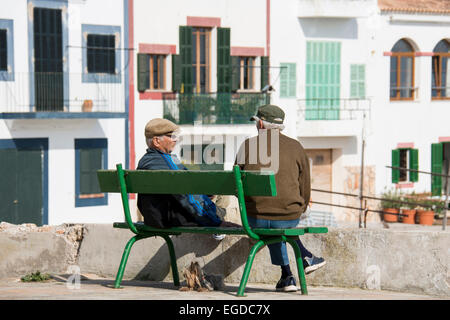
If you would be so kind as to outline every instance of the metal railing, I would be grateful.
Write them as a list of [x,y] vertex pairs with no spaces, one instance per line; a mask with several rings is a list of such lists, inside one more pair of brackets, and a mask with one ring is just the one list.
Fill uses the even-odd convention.
[[362,117],[364,113],[368,119],[370,118],[371,106],[371,100],[367,98],[316,98],[314,99],[297,99],[299,113],[299,117],[305,120],[355,120]]
[[265,93],[206,93],[192,94],[170,93],[163,94],[164,118],[168,119],[178,124],[246,124],[250,123],[250,117],[256,114],[256,111],[259,106],[269,103],[269,95]]
[[111,75],[111,79],[107,76],[102,75],[102,82],[83,82],[82,74],[68,73],[49,73],[15,73],[11,81],[0,81],[0,112],[5,113],[55,112],[116,112],[120,113],[125,112],[125,102],[123,80],[117,83],[117,75]]
[[[413,171],[434,176],[446,177],[445,188],[445,200],[443,203],[437,199],[432,200],[425,198],[421,200],[415,200],[410,196],[405,195],[401,198],[397,199],[385,198],[365,195],[362,193],[359,195],[349,193],[325,190],[323,189],[316,189],[312,188],[311,191],[326,193],[348,197],[358,198],[364,201],[364,205],[359,207],[360,208],[348,205],[344,205],[333,203],[328,203],[311,200],[311,203],[333,207],[337,207],[355,210],[359,211],[359,228],[367,228],[367,214],[370,212],[382,215],[386,213],[383,211],[367,207],[367,200],[372,200],[389,203],[395,203],[403,205],[426,208],[433,210],[438,210],[443,212],[443,217],[442,230],[446,230],[447,220],[447,213],[450,208],[449,202],[450,184],[450,167],[447,167],[447,174],[435,173],[399,167],[385,166],[395,170],[404,170]],[[395,215],[401,217],[406,216],[400,211],[397,213],[393,213],[389,212],[390,215]],[[407,199],[412,198],[412,200]]]

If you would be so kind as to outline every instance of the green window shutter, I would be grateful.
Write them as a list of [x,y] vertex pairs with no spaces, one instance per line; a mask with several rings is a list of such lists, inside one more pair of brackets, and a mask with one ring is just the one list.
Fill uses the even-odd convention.
[[281,70],[280,71],[280,98],[283,97],[288,97],[288,82],[289,72],[289,68],[287,63],[280,63]]
[[289,98],[296,97],[296,64],[294,63],[281,63],[280,66],[281,66],[280,75],[280,97],[286,97],[284,98],[291,97]]
[[341,43],[337,42],[328,42],[308,41],[306,48],[306,120],[339,120],[340,99],[340,70],[341,48]]
[[232,56],[231,59],[232,72],[231,77],[231,90],[232,92],[236,92],[240,87],[240,58],[236,56]]
[[139,92],[143,92],[147,89],[148,89],[150,85],[149,64],[149,56],[146,54],[140,54],[140,53],[136,56],[138,56],[137,67],[138,71],[137,69],[138,90]]
[[[434,143],[436,144],[432,144],[432,148],[431,155],[432,153],[431,163],[432,165],[431,172],[434,173],[442,174],[443,154],[443,144],[441,143]],[[442,191],[442,176],[432,176],[431,181],[431,187],[432,195],[435,196],[440,196]]]
[[[418,170],[419,167],[418,162],[418,149],[410,149],[409,152],[409,169],[416,170]],[[409,172],[409,181],[412,182],[418,182],[418,172],[410,171]]]
[[359,85],[358,83],[359,91],[360,98],[365,98],[366,95],[365,90],[365,65],[360,65],[359,68]]
[[289,96],[295,98],[296,96],[296,64],[294,63],[290,63],[289,74],[289,79],[288,77],[289,85],[288,84],[289,91]]
[[[396,150],[392,150],[392,159],[391,166],[394,167],[399,167],[400,165],[400,150],[398,149],[394,149]],[[392,169],[392,183],[397,183],[399,182],[400,174],[400,170],[398,169]]]
[[261,90],[266,86],[269,84],[269,66],[270,64],[269,57],[265,56],[262,56],[261,59],[261,78],[260,76],[261,82]]
[[181,59],[180,55],[172,55],[172,90],[175,92],[180,92],[181,86]]
[[231,92],[232,88],[232,78],[236,72],[239,76],[239,69],[232,65],[230,53],[230,28],[217,28],[217,38],[218,36],[217,45],[217,91],[222,93],[227,92]]
[[350,84],[351,82],[350,91],[350,97],[353,98],[364,98],[365,96],[365,65],[352,64],[351,67],[351,75]]
[[356,65],[351,65],[351,69],[350,74],[351,74],[350,85],[350,96],[351,98],[358,97],[357,77],[357,70]]
[[181,67],[181,91],[184,93],[193,93],[193,82],[192,59],[193,50],[192,45],[192,27],[188,26],[180,26],[179,29],[180,53]]

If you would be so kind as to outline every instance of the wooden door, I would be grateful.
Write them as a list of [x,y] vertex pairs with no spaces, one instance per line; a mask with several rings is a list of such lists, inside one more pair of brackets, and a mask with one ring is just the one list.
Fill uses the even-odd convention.
[[0,186],[1,203],[0,208],[0,221],[4,221],[12,224],[33,223],[37,225],[42,225],[44,221],[43,193],[44,189],[43,182],[44,174],[44,149],[40,146],[31,144],[25,139],[19,139],[13,144],[6,147],[0,148],[0,175],[2,179]]

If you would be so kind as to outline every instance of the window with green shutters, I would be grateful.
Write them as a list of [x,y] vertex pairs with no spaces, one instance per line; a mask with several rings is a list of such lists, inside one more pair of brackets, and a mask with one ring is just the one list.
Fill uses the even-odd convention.
[[337,42],[326,42],[308,41],[306,48],[306,120],[339,120],[340,98],[340,71],[341,49],[341,43]]
[[350,98],[356,98],[361,99],[365,98],[366,93],[365,92],[365,65],[361,64],[352,64],[350,67]]
[[138,91],[143,92],[147,90],[158,90],[165,89],[165,75],[166,55],[146,54],[139,53],[138,56]]
[[296,63],[280,63],[281,70],[280,71],[280,98],[296,98]]
[[408,148],[401,148],[392,150],[392,162],[391,166],[399,168],[406,168],[404,169],[392,169],[392,183],[407,182],[418,182],[418,172],[414,171],[410,171],[406,169],[417,170],[418,170],[418,149]]
[[75,139],[75,192],[75,206],[78,207],[86,206],[103,205],[107,204],[107,194],[101,192],[99,186],[97,176],[97,170],[103,169],[107,169],[107,139]]

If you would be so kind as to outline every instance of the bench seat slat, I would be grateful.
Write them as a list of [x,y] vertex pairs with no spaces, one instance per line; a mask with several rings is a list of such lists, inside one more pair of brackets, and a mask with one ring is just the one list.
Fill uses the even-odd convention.
[[[165,234],[178,235],[182,233],[211,234],[245,235],[245,232],[243,228],[226,227],[175,227],[164,229],[150,227],[142,223],[134,223],[138,231],[147,232],[163,233]],[[291,236],[302,235],[306,233],[327,233],[327,227],[298,227],[300,228],[280,229],[269,229],[257,228],[251,229],[257,234],[264,236],[275,236],[280,235]],[[128,227],[127,223],[121,222],[117,222],[113,224],[114,228],[122,228],[127,229]]]
[[[236,195],[236,183],[233,175],[231,171],[191,171],[181,170],[177,171],[171,170],[125,170],[125,178],[127,185],[127,193],[134,193],[163,194],[183,194]],[[242,171],[242,177],[244,193],[247,196],[276,196],[275,178],[272,172],[260,172]],[[102,192],[120,192],[120,188],[116,170],[99,170],[97,172],[100,188]]]

